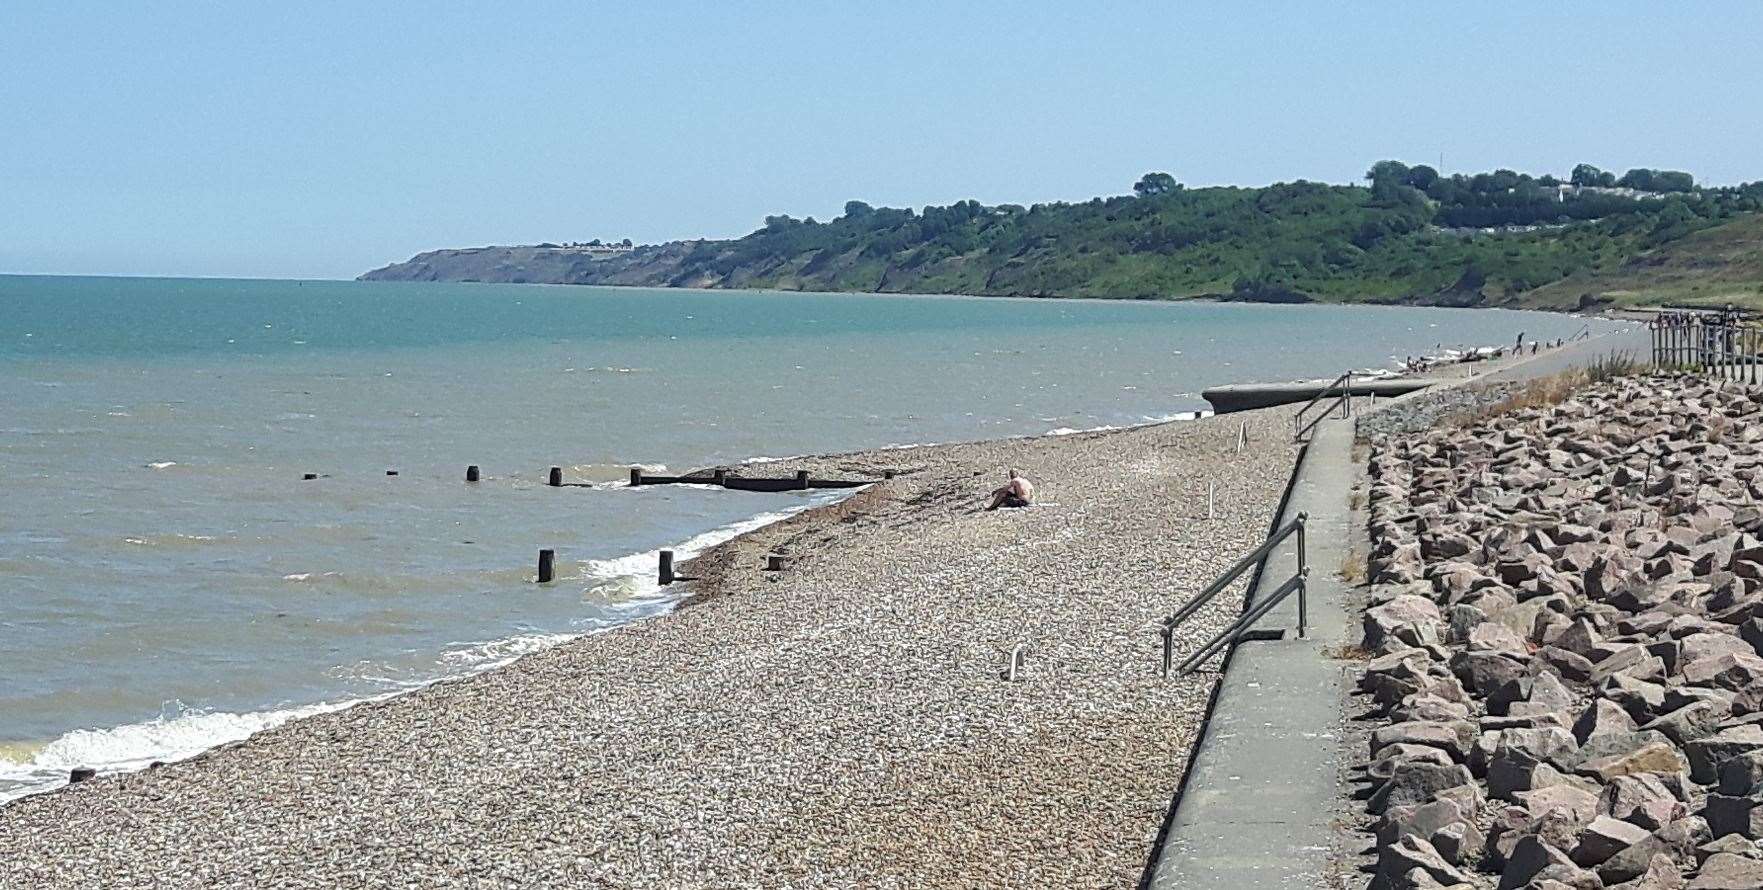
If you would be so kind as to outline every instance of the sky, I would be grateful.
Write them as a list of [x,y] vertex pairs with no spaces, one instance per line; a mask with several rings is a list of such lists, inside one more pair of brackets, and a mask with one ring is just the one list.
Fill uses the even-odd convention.
[[1309,180],[1350,183],[1381,157],[1469,172],[1503,167],[1562,176],[1582,160],[1618,171],[1641,166],[1689,170],[1714,185],[1762,179],[1763,2],[1481,4],[937,2],[494,3],[0,2],[0,273],[345,278],[430,248],[628,237],[638,242],[743,235],[772,213],[832,218],[849,199],[913,208],[965,199],[1020,204],[1126,193],[1144,171],[1167,170],[1189,186]]

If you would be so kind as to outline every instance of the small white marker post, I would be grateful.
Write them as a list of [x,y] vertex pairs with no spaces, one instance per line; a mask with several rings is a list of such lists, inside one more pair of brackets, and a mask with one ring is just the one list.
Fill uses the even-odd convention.
[[1236,451],[1239,455],[1243,451],[1247,443],[1247,438],[1246,421],[1242,421],[1240,426],[1239,435],[1237,442]]
[[1208,485],[1208,514],[1207,519],[1210,520],[1214,519],[1215,483],[1209,480]]

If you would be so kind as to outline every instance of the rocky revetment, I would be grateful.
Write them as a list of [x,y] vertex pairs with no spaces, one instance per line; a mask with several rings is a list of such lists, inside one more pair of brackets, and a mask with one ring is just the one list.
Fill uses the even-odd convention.
[[1581,388],[1554,405],[1515,394],[1506,411],[1466,425],[1375,438],[1369,461],[1370,605],[1363,616],[1366,657],[1357,679],[1369,737],[1358,768],[1373,888],[1595,888],[1712,890],[1763,885],[1763,504],[1763,389],[1697,376],[1620,377]]

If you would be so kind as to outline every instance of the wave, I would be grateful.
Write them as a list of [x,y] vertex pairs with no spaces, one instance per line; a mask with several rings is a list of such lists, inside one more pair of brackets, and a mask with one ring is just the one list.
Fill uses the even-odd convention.
[[[681,597],[666,594],[654,574],[659,550],[672,548],[678,560],[688,559],[728,540],[814,507],[837,502],[853,492],[845,490],[815,495],[799,506],[760,514],[698,534],[672,546],[606,559],[581,561],[579,580],[590,581],[589,589],[607,596],[607,606],[619,615],[618,619],[584,618],[569,632],[530,631],[497,640],[453,643],[437,655],[438,673],[410,677],[374,676],[362,672],[366,665],[347,672],[352,679],[375,681],[394,688],[380,694],[294,707],[239,713],[193,709],[174,702],[152,720],[109,728],[73,730],[47,743],[0,743],[0,805],[21,797],[66,786],[70,769],[87,766],[106,774],[144,769],[155,762],[174,762],[304,717],[337,711],[365,702],[382,700],[439,682],[505,666],[529,654],[549,649],[573,639],[669,612]],[[335,573],[294,573],[283,577],[297,582],[329,576]]]
[[300,707],[243,713],[190,709],[177,702],[169,703],[156,719],[109,728],[73,730],[43,745],[16,744],[0,749],[0,803],[67,785],[70,769],[89,766],[103,773],[125,772],[145,768],[156,762],[171,762],[187,759],[216,746],[241,740],[294,719],[337,711],[371,699],[363,698],[337,702],[322,702]]

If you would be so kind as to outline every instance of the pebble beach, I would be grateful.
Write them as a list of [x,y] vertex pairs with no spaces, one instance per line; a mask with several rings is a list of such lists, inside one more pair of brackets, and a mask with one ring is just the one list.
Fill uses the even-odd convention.
[[[867,452],[766,464],[766,475],[808,470],[817,478],[898,473],[837,505],[807,512],[736,539],[679,568],[698,579],[672,614],[578,639],[481,674],[286,725],[187,761],[87,782],[0,808],[0,887],[562,887],[1129,887],[1138,883],[1200,730],[1217,673],[1160,679],[1158,622],[1265,536],[1295,459],[1288,412],[1274,410],[1102,432]],[[1178,652],[1191,650],[1229,622],[1242,603],[1238,591],[1218,598],[1177,633]],[[1038,483],[1036,507],[982,513],[983,497],[1013,466]],[[1018,646],[1023,660],[1015,682],[1003,676]],[[763,571],[769,554],[786,556],[784,572]]]

